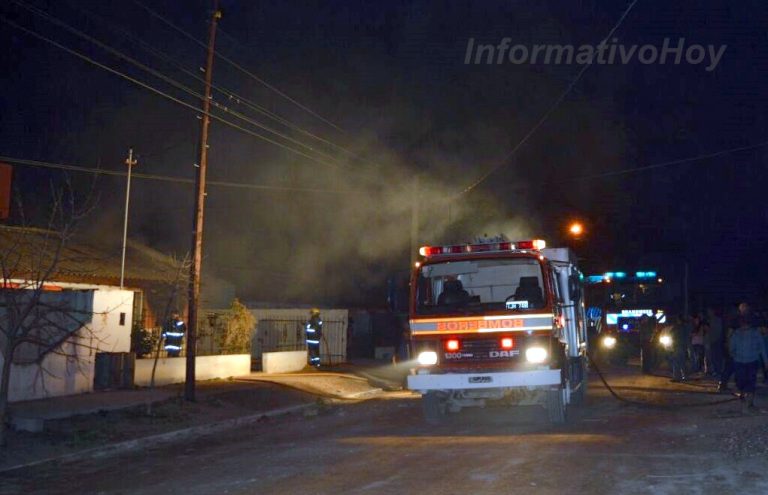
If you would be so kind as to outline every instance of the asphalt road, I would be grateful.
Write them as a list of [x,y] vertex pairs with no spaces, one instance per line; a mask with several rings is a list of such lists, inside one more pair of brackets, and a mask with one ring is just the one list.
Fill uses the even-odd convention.
[[[733,403],[712,407],[657,409],[622,405],[593,383],[587,404],[572,412],[570,424],[555,428],[548,424],[543,408],[469,410],[450,417],[444,424],[432,428],[423,424],[419,401],[405,393],[385,394],[381,399],[333,406],[315,416],[295,416],[276,419],[226,434],[125,455],[70,464],[50,464],[5,474],[0,480],[0,493],[49,494],[98,493],[181,494],[338,494],[345,493],[400,494],[622,493],[768,494],[768,474],[765,456],[735,457],[724,450],[724,438],[735,431],[766,423],[767,416],[743,418],[734,413],[738,405]],[[718,399],[705,387],[690,387],[690,394],[670,389],[665,379],[647,383],[625,376],[622,389],[647,400],[672,402]],[[642,387],[654,390],[643,394]]]

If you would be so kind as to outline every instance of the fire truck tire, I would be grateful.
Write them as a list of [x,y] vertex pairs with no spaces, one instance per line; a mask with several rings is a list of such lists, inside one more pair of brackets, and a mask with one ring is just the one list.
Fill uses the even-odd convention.
[[550,423],[555,424],[562,424],[566,422],[567,416],[567,409],[564,400],[562,387],[557,388],[559,389],[547,390],[546,407]]
[[422,396],[422,406],[424,419],[428,424],[435,425],[441,423],[446,413],[447,406],[446,401],[442,396],[442,395],[436,392],[428,392]]
[[576,391],[572,393],[571,398],[571,403],[575,405],[579,405],[584,403],[586,399],[588,384],[587,367],[583,358],[580,362],[581,370],[580,377],[581,375],[581,384],[573,384],[573,386],[580,386]]

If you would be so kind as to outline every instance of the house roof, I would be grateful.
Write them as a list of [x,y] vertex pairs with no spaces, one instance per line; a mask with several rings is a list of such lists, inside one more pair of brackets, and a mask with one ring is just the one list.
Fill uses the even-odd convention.
[[[53,273],[46,279],[51,281],[74,282],[113,285],[119,284],[121,265],[121,245],[110,245],[92,237],[75,236],[62,242],[58,233],[43,229],[24,227],[0,226],[0,267],[5,273],[0,274],[6,278],[38,278],[41,271],[53,266]],[[140,286],[149,282],[173,283],[178,277],[180,261],[140,243],[128,240],[126,252],[125,273],[126,286]],[[54,261],[59,245],[61,249],[58,261]],[[181,276],[186,277],[186,270]]]

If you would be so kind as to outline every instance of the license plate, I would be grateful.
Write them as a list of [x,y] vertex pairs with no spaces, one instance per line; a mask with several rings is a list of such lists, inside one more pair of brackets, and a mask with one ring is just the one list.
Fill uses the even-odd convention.
[[491,383],[492,381],[492,377],[490,376],[471,376],[473,377],[469,377],[469,383],[472,384],[476,384]]

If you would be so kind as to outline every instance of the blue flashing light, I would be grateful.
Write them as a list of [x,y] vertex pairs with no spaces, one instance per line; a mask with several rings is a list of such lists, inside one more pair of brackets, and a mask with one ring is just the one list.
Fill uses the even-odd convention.
[[636,272],[636,277],[639,278],[656,278],[657,276],[657,272],[653,271],[640,271]]
[[606,278],[611,279],[609,278],[614,278],[615,274],[614,272],[607,272],[603,275],[605,279]]
[[626,277],[626,273],[624,272],[615,272],[614,274],[615,278],[624,278]]
[[605,278],[601,275],[591,275],[586,277],[586,282],[591,284],[594,283],[602,283],[604,279]]

